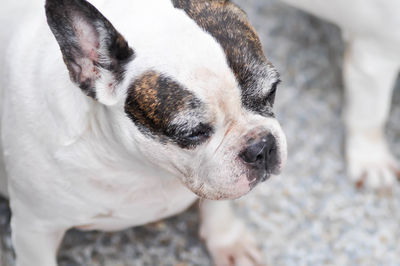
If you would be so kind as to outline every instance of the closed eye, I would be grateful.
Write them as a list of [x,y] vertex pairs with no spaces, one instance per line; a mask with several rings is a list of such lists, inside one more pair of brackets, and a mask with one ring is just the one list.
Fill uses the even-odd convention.
[[201,124],[200,125],[200,126],[195,129],[185,136],[184,137],[194,143],[197,143],[202,141],[203,140],[207,139],[210,135],[212,131],[212,129],[208,126]]
[[193,148],[203,143],[208,139],[210,138],[213,132],[213,128],[210,125],[201,123],[195,128],[191,129],[192,130],[177,133],[176,142],[183,148]]
[[272,106],[274,104],[275,100],[276,93],[278,86],[281,82],[281,80],[277,80],[279,81],[274,82],[271,87],[271,88],[268,93],[266,100],[266,102],[270,104]]

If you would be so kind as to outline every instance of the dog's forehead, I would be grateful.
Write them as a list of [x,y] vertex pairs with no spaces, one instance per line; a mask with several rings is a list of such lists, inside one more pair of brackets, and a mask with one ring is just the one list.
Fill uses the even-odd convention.
[[229,66],[232,70],[242,90],[242,99],[244,106],[251,107],[249,94],[262,94],[266,92],[272,84],[279,80],[279,75],[273,66],[265,58],[260,40],[255,30],[250,23],[244,11],[228,0],[172,0],[175,7],[184,10],[190,18],[196,22],[200,27],[214,37],[214,38],[222,47],[226,55]]
[[254,29],[249,22],[244,12],[238,7],[232,3],[226,0],[171,0],[176,8],[183,9],[191,19],[192,19],[202,28],[213,36],[220,44],[223,48],[231,65],[243,64],[243,58],[248,57],[253,57],[261,60],[264,57],[262,49],[261,43]]

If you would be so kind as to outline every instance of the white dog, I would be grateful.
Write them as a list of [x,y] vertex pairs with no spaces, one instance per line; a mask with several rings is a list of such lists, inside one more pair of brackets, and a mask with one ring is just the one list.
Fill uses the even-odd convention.
[[142,0],[92,1],[101,12],[84,0],[47,0],[45,9],[40,1],[29,1],[19,10],[20,1],[2,5],[2,27],[0,35],[2,107],[1,120],[2,147],[6,172],[2,173],[2,182],[8,181],[8,187],[2,186],[3,193],[9,195],[12,212],[12,239],[19,266],[56,266],[56,252],[65,232],[68,228],[116,230],[148,223],[182,212],[199,197],[206,199],[201,205],[201,233],[216,265],[256,265],[260,260],[260,255],[252,238],[243,225],[233,214],[227,202],[210,201],[237,198],[249,192],[256,184],[281,171],[286,159],[286,140],[272,110],[279,77],[277,72],[264,56],[259,39],[243,12],[236,5],[224,0]]
[[392,92],[400,67],[400,0],[333,0],[329,1],[313,0],[282,0],[337,24],[342,28],[347,45],[344,61],[344,78],[346,93],[345,121],[347,129],[347,141],[346,148],[349,177],[360,186],[364,184],[368,187],[378,189],[391,187],[400,175],[400,166],[388,149],[384,134],[385,125],[390,109]]

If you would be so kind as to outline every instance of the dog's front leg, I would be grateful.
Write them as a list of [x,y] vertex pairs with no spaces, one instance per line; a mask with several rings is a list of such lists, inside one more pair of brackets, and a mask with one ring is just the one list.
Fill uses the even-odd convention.
[[396,180],[396,173],[399,174],[399,166],[387,147],[384,133],[385,125],[390,109],[392,92],[399,68],[399,64],[395,57],[391,56],[390,47],[384,47],[374,41],[355,39],[349,42],[346,53],[344,65],[344,76],[346,91],[346,100],[345,119],[347,130],[347,142],[346,149],[348,165],[348,173],[352,180],[356,182],[360,185],[364,184],[369,187],[378,189],[385,188],[389,188]]
[[232,266],[236,265],[241,266],[252,266],[261,264],[261,255],[253,236],[247,231],[243,222],[235,216],[228,201],[211,201],[205,200],[200,202],[201,221],[200,232],[201,238],[205,241],[207,248],[213,259],[216,266]]
[[41,225],[41,223],[33,218],[13,213],[11,222],[12,236],[12,241],[16,256],[16,266],[56,266],[57,264],[56,257],[58,248],[64,235],[66,230],[56,230],[48,228],[45,224]]

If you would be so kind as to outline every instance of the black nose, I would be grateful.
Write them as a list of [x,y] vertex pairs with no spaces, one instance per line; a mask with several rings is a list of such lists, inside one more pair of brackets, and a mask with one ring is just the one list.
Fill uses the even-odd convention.
[[275,137],[271,134],[266,134],[261,136],[256,139],[251,141],[248,145],[239,155],[242,161],[254,169],[263,172],[271,173],[277,165],[278,160],[277,155],[277,146]]

